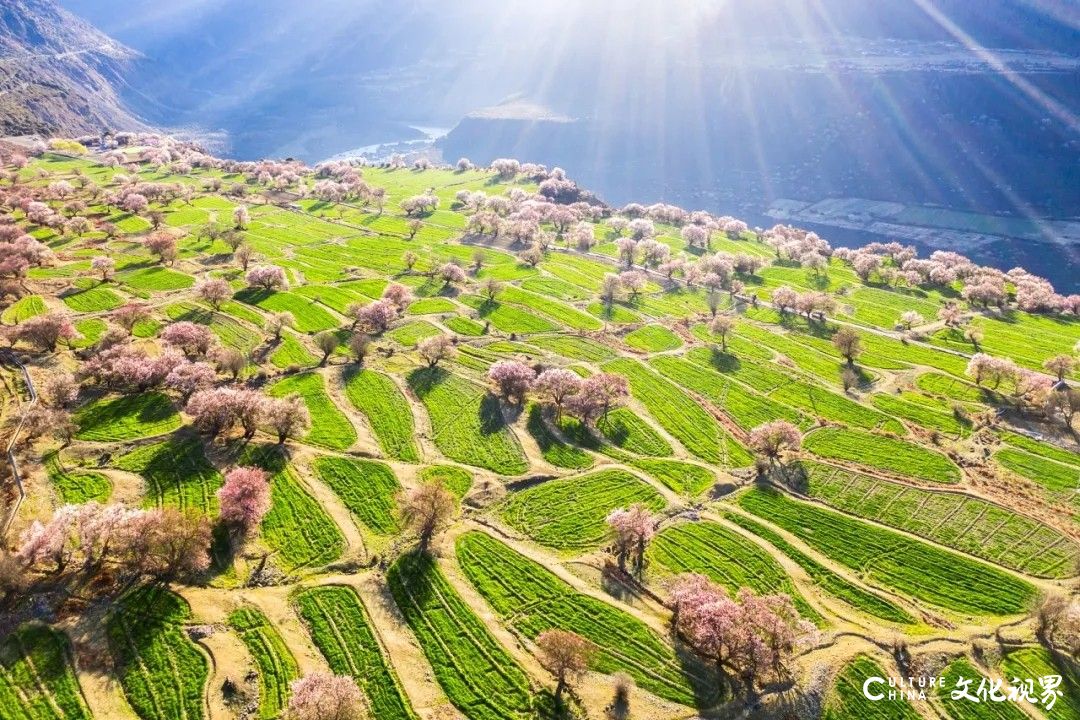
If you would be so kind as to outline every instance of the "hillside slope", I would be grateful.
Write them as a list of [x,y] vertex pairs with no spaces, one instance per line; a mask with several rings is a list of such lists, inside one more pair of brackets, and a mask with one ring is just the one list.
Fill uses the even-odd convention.
[[120,97],[126,71],[138,55],[49,0],[9,0],[0,7],[0,132],[8,135],[37,134],[57,134],[74,135],[99,132],[103,129],[138,129],[146,126],[126,108]]

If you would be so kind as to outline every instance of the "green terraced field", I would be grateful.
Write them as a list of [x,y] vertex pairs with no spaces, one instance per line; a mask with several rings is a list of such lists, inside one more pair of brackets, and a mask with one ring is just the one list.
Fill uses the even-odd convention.
[[111,310],[123,304],[125,300],[114,291],[92,280],[84,279],[76,282],[74,291],[61,297],[63,301],[71,310],[79,313],[100,312]]
[[38,295],[29,295],[19,299],[0,313],[0,321],[9,325],[17,324],[27,319],[45,313],[47,309],[42,297]]
[[261,528],[264,541],[271,547],[289,571],[319,566],[336,560],[345,549],[345,539],[337,525],[305,487],[293,468],[289,465],[280,448],[275,446],[248,446],[239,462],[260,467],[271,473],[271,507],[263,519]]
[[604,538],[606,531],[605,519],[612,510],[640,503],[657,512],[666,505],[661,495],[647,483],[624,470],[601,470],[587,475],[550,480],[510,495],[502,510],[502,517],[509,525],[528,535],[538,543],[563,551],[582,551],[597,546]]
[[254,607],[248,606],[233,611],[229,616],[229,624],[247,648],[257,668],[259,679],[258,717],[269,720],[280,717],[286,708],[290,694],[289,684],[298,678],[300,674],[296,661],[279,633],[262,613]]
[[762,524],[738,513],[731,512],[724,515],[728,520],[766,541],[801,567],[821,589],[851,606],[871,616],[890,622],[904,624],[913,624],[917,621],[905,610],[887,598],[856,585],[796,548],[778,533]]
[[408,384],[425,406],[433,427],[435,443],[445,456],[453,460],[507,475],[516,475],[525,471],[528,466],[525,456],[515,436],[505,424],[498,401],[479,386],[442,368],[438,367],[414,371],[408,375]]
[[459,467],[450,465],[436,465],[423,468],[418,475],[424,483],[441,483],[457,497],[461,499],[468,493],[473,483],[473,477],[471,473]]
[[187,636],[183,626],[191,621],[191,610],[185,600],[163,588],[150,587],[137,590],[125,597],[110,614],[106,627],[110,650],[124,694],[135,713],[144,720],[200,720],[207,715],[203,694],[209,671],[209,660]]
[[685,448],[697,457],[707,462],[719,463],[729,467],[741,467],[751,464],[752,458],[749,452],[728,435],[714,418],[692,399],[677,387],[649,370],[639,363],[628,359],[616,359],[602,366],[605,371],[624,375],[629,381],[632,395],[647,408],[651,416],[669,433],[682,443]]
[[592,466],[594,462],[593,458],[585,451],[561,441],[547,426],[544,419],[544,410],[540,405],[530,404],[526,410],[527,416],[526,428],[530,435],[537,444],[544,460],[559,468],[578,470],[586,469]]
[[655,325],[645,325],[624,336],[623,341],[631,348],[644,352],[658,352],[674,350],[682,346],[682,342],[676,334],[666,327]]
[[902,699],[873,701],[865,697],[862,688],[867,677],[887,678],[897,676],[885,671],[877,662],[866,656],[859,656],[847,664],[836,678],[822,715],[822,720],[850,720],[856,718],[860,720],[923,720],[919,714],[907,700]]
[[71,661],[71,650],[67,638],[54,630],[42,625],[30,624],[17,627],[0,645],[0,716],[21,720],[90,720],[92,715],[80,689]]
[[715,690],[709,687],[711,678],[704,668],[686,668],[668,643],[657,633],[631,615],[593,597],[576,591],[553,573],[485,533],[474,531],[460,536],[456,543],[458,561],[465,575],[501,619],[517,633],[531,641],[548,628],[576,632],[594,643],[600,650],[593,669],[603,673],[625,672],[633,677],[638,686],[672,702],[693,706],[709,704]]
[[396,603],[432,667],[436,678],[451,703],[471,720],[522,720],[533,717],[534,700],[531,681],[525,672],[488,631],[448,582],[434,561],[425,555],[409,554],[399,558],[389,570],[387,580]]
[[345,450],[356,442],[357,436],[356,431],[349,419],[337,406],[327,391],[323,377],[316,373],[303,373],[280,380],[270,388],[269,394],[275,397],[288,397],[296,394],[302,398],[309,412],[311,420],[311,430],[302,440],[306,443],[335,450]]
[[1035,595],[1035,587],[988,565],[834,512],[790,499],[774,491],[754,489],[738,496],[740,507],[787,530],[824,555],[860,574],[862,578],[902,592],[922,601],[959,613],[979,615],[1010,615],[1024,612]]
[[910,532],[947,546],[1034,576],[1059,578],[1075,576],[1080,555],[1080,546],[1054,529],[1007,509],[980,499],[957,493],[931,491],[879,479],[827,465],[806,463],[808,481],[806,493],[840,510]]
[[631,460],[631,465],[658,480],[667,487],[678,493],[694,496],[699,495],[716,484],[716,476],[710,469],[692,463],[663,459],[642,458]]
[[387,657],[378,640],[367,612],[355,591],[347,586],[329,585],[302,590],[294,598],[297,610],[314,642],[334,673],[353,677],[365,692],[376,717],[389,720],[415,720],[416,716]]
[[348,509],[367,527],[376,534],[385,535],[393,534],[399,530],[397,515],[396,495],[401,491],[401,486],[390,467],[380,462],[348,458],[320,457],[312,465],[319,479],[334,491]]
[[742,588],[747,587],[759,595],[781,593],[790,595],[803,618],[823,625],[824,619],[799,593],[790,577],[768,553],[736,532],[714,522],[685,522],[667,527],[655,537],[648,551],[649,560],[671,574],[690,573],[703,574],[724,587],[733,596]]
[[596,427],[610,443],[621,449],[640,455],[656,457],[666,457],[671,455],[673,451],[669,443],[646,422],[627,407],[613,409],[596,421]]
[[49,481],[53,484],[63,503],[76,504],[92,501],[104,502],[112,492],[112,485],[108,477],[100,473],[68,468],[63,465],[59,451],[50,451],[44,456],[45,466]]
[[1069,665],[1058,660],[1042,647],[1027,647],[1012,650],[1005,655],[1000,664],[1000,671],[1006,678],[1035,679],[1035,689],[1039,690],[1038,678],[1053,675],[1062,675],[1061,691],[1063,695],[1057,698],[1053,708],[1049,711],[1045,711],[1045,706],[1041,704],[1038,711],[1051,720],[1067,720],[1080,716],[1080,672],[1075,665]]
[[177,506],[182,509],[195,508],[211,515],[217,512],[217,500],[215,494],[222,484],[222,477],[207,460],[200,440],[196,437],[183,437],[175,436],[166,441],[141,447],[117,458],[113,464],[119,469],[140,474],[147,482],[147,499],[148,504]]
[[937,483],[950,484],[960,482],[961,476],[960,469],[942,454],[902,440],[845,428],[828,427],[817,430],[807,436],[804,442],[805,449],[821,457],[848,461],[883,470],[902,476],[910,476]]
[[968,692],[974,696],[985,677],[966,657],[962,656],[950,663],[940,675],[944,680],[937,690],[936,698],[945,710],[951,720],[1026,720],[1029,716],[1011,702],[981,701],[977,703],[963,698],[952,700],[951,693],[959,687],[958,681],[962,679],[971,682]]
[[419,462],[419,454],[414,439],[414,422],[411,408],[405,397],[390,377],[376,371],[363,369],[348,369],[342,376],[346,396],[356,409],[364,415],[382,450],[389,457],[408,462]]
[[195,279],[190,275],[166,268],[158,267],[150,267],[129,271],[125,271],[118,274],[118,281],[131,289],[144,291],[159,292],[182,290],[192,287],[195,283]]
[[165,434],[181,426],[182,421],[171,400],[164,393],[151,392],[134,395],[101,398],[79,408],[72,418],[77,427],[75,435],[78,439],[102,442],[122,441]]
[[320,305],[310,299],[287,291],[269,292],[260,290],[248,289],[236,294],[236,298],[241,301],[258,307],[269,312],[288,312],[292,314],[297,330],[304,333],[312,333],[335,328],[343,324]]

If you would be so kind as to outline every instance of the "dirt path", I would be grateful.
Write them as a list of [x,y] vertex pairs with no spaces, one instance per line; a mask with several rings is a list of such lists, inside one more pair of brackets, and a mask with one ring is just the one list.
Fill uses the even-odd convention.
[[311,467],[311,461],[317,454],[306,450],[294,454],[291,460],[292,465],[308,490],[340,529],[346,541],[347,548],[343,556],[356,554],[363,560],[366,556],[366,546],[362,535],[351,513],[335,493],[318,479]]

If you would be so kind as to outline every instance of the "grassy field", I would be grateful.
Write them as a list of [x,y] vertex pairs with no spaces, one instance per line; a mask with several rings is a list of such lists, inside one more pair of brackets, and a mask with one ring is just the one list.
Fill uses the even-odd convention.
[[188,638],[182,626],[191,621],[191,610],[182,598],[165,589],[149,587],[135,590],[120,601],[110,615],[106,627],[110,650],[123,691],[133,710],[144,720],[199,720],[206,716],[204,689],[209,671],[209,660]]
[[286,569],[290,571],[319,566],[336,560],[345,549],[345,540],[340,530],[323,508],[308,492],[279,447],[266,445],[247,447],[239,462],[260,467],[271,473],[271,507],[262,522],[262,538],[273,550]]
[[941,432],[955,438],[965,437],[971,434],[972,424],[970,420],[958,417],[947,403],[918,393],[904,392],[900,394],[886,393],[875,393],[870,400],[876,408],[897,418],[902,419],[928,430]]
[[396,496],[401,490],[401,486],[390,467],[381,462],[349,458],[321,457],[314,461],[313,467],[318,478],[333,490],[351,512],[369,529],[376,534],[389,535],[399,531]]
[[154,292],[163,292],[187,289],[195,285],[195,279],[191,276],[181,272],[161,267],[149,267],[118,273],[117,280],[130,289]]
[[642,480],[623,470],[602,470],[585,475],[550,480],[517,492],[509,497],[502,510],[502,516],[509,525],[528,535],[538,543],[563,551],[581,551],[597,546],[606,535],[605,519],[612,510],[640,503],[653,510],[661,510],[666,503],[658,492]]
[[1060,578],[1076,575],[1080,552],[1077,544],[1056,530],[1003,507],[963,494],[925,490],[818,463],[804,463],[808,478],[805,494],[822,500],[834,508],[924,537],[951,548],[1036,576]]
[[541,405],[531,404],[526,409],[527,417],[526,428],[530,435],[537,444],[544,460],[559,468],[578,470],[586,469],[592,466],[594,461],[591,455],[580,448],[567,444],[554,435],[544,421],[544,410]]
[[596,420],[596,427],[611,444],[619,448],[639,455],[655,457],[667,457],[674,453],[669,443],[645,421],[628,408],[622,407],[608,412],[606,416],[602,416]]
[[364,415],[382,450],[389,457],[408,462],[419,462],[419,455],[414,439],[414,422],[411,408],[405,397],[390,377],[372,370],[349,368],[342,377],[346,396],[356,409]]
[[961,481],[960,469],[942,454],[902,440],[845,428],[828,427],[814,431],[805,438],[804,445],[806,450],[824,458],[850,461],[903,476],[910,476],[937,483],[952,484]]
[[462,303],[473,309],[480,320],[487,322],[498,331],[505,333],[522,335],[549,332],[560,329],[556,324],[542,316],[510,304],[488,299],[484,297],[473,295],[463,295],[458,298]]
[[473,531],[460,536],[456,543],[458,561],[465,575],[493,609],[498,617],[520,635],[531,640],[547,629],[560,629],[575,632],[595,643],[599,650],[593,669],[606,674],[625,672],[633,677],[638,686],[672,702],[693,706],[708,703],[710,678],[703,668],[689,669],[663,638],[631,615],[593,597],[580,593],[541,565],[528,559],[485,533]]
[[700,459],[707,462],[723,464],[728,467],[742,467],[751,464],[752,458],[748,451],[727,434],[713,417],[677,386],[665,380],[639,363],[628,359],[615,359],[602,366],[605,371],[617,373],[627,377],[633,397],[643,404],[655,420],[690,452]]
[[368,614],[356,592],[350,586],[328,585],[302,590],[294,596],[296,608],[314,642],[334,673],[353,677],[365,692],[375,717],[388,720],[415,720],[416,716],[387,657],[376,636]]
[[428,483],[441,483],[459,499],[463,498],[473,485],[473,477],[471,473],[462,468],[451,465],[435,465],[422,468],[419,474],[421,481]]
[[974,694],[986,677],[966,657],[962,656],[949,664],[940,675],[944,680],[937,690],[936,698],[951,720],[1026,720],[1029,716],[1011,702],[974,702],[964,699],[951,699],[951,692],[958,687],[958,681],[962,679],[971,682],[969,693]]
[[272,720],[281,716],[288,705],[290,683],[299,677],[300,673],[295,659],[278,632],[264,615],[257,608],[246,606],[233,611],[229,616],[229,624],[247,648],[257,668],[259,683],[258,717],[267,720]]
[[446,457],[465,464],[488,469],[501,474],[516,475],[525,471],[529,465],[516,438],[505,423],[497,400],[479,386],[445,369],[436,367],[411,372],[407,379],[410,387],[427,409],[433,428],[433,440]]
[[748,431],[762,424],[776,420],[783,420],[802,427],[810,426],[810,419],[789,406],[775,401],[760,393],[709,368],[680,357],[662,356],[650,359],[649,364],[668,379],[707,399],[744,429]]
[[406,323],[387,332],[386,336],[408,348],[416,347],[422,340],[442,334],[441,330],[429,322],[422,320],[417,320]]
[[699,495],[713,486],[717,479],[712,471],[702,466],[693,463],[664,459],[641,458],[630,461],[631,465],[658,480],[668,488],[678,493],[693,496]]
[[99,442],[116,442],[160,435],[173,431],[183,423],[170,398],[161,392],[148,392],[139,394],[100,398],[80,408],[71,416],[76,425],[75,438]]
[[114,309],[124,303],[124,298],[112,290],[100,284],[96,281],[86,278],[76,281],[74,290],[68,294],[60,296],[67,307],[78,313],[102,312]]
[[928,603],[959,613],[970,615],[1010,615],[1024,612],[1037,593],[1033,586],[991,566],[834,512],[790,499],[775,491],[753,489],[740,495],[738,501],[740,507],[789,531],[815,550],[858,573],[862,579],[896,590]]
[[235,349],[246,355],[251,353],[262,341],[261,333],[232,315],[213,311],[209,307],[190,301],[181,301],[165,307],[165,315],[172,321],[188,321],[207,326],[222,345]]
[[78,504],[92,501],[105,502],[112,492],[112,485],[108,477],[100,473],[69,468],[62,463],[59,451],[54,450],[47,452],[43,458],[47,475],[50,482],[55,488],[62,502],[66,504]]
[[170,505],[184,509],[195,508],[213,516],[217,510],[217,500],[215,494],[222,482],[221,474],[207,461],[200,438],[175,436],[166,441],[138,448],[116,459],[113,464],[119,469],[140,474],[147,482],[147,503],[155,505]]
[[1080,673],[1075,666],[1058,660],[1042,647],[1026,647],[1012,650],[1005,655],[1000,664],[1000,672],[1007,678],[1036,679],[1036,691],[1039,691],[1038,678],[1053,675],[1059,675],[1063,678],[1060,688],[1063,694],[1058,697],[1051,711],[1045,711],[1045,706],[1040,705],[1040,711],[1050,720],[1068,720],[1080,717]]
[[278,292],[250,289],[246,289],[236,294],[236,299],[270,312],[292,312],[297,330],[304,333],[312,333],[335,328],[342,324],[333,315],[313,300],[287,291]]
[[775,531],[758,522],[738,513],[730,512],[724,515],[728,520],[763,539],[802,568],[819,588],[856,609],[869,615],[889,622],[903,624],[913,624],[917,621],[908,612],[892,601],[878,594],[858,586],[796,548]]
[[682,346],[682,342],[677,335],[668,328],[658,325],[645,325],[627,334],[623,339],[628,347],[647,353],[668,351],[677,349]]
[[38,295],[27,295],[16,301],[0,313],[0,320],[4,324],[13,325],[35,316],[45,313],[47,309],[42,297]]
[[309,412],[311,420],[311,430],[302,440],[306,443],[334,450],[345,450],[357,441],[356,431],[349,419],[336,405],[328,393],[322,375],[315,373],[303,373],[280,380],[270,387],[269,394],[275,397],[286,397],[298,394],[303,400]]
[[270,356],[270,362],[275,366],[282,369],[293,367],[299,368],[311,366],[317,363],[321,359],[313,353],[297,338],[290,333],[286,332],[282,336],[280,343]]
[[91,712],[81,692],[70,658],[70,646],[65,636],[45,626],[28,623],[17,628],[0,643],[0,716],[21,720],[90,720]]
[[531,680],[517,663],[488,631],[480,620],[450,585],[431,557],[409,554],[400,557],[389,570],[387,578],[393,597],[434,671],[435,677],[452,704],[471,720],[522,720],[533,717],[534,700]]
[[837,676],[827,700],[821,720],[851,720],[857,718],[861,720],[923,720],[919,714],[908,701],[900,699],[889,701],[874,701],[865,697],[862,690],[866,678],[873,677],[888,678],[892,676],[873,660],[866,656],[859,656],[847,664]]
[[528,343],[539,348],[573,360],[600,362],[614,357],[615,353],[605,345],[585,337],[567,336],[546,336],[530,339]]
[[758,594],[790,594],[801,616],[820,625],[824,623],[824,618],[806,602],[787,573],[766,551],[734,531],[714,522],[684,522],[667,527],[655,537],[649,548],[648,559],[670,574],[696,573],[705,575],[725,587],[732,596],[746,586]]

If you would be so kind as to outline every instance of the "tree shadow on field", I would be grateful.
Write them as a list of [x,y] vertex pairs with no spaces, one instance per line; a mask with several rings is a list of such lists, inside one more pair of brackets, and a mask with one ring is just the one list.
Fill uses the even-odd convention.
[[713,368],[719,372],[724,373],[729,373],[736,372],[741,367],[741,363],[740,359],[730,352],[726,352],[714,346],[710,349],[710,363]]
[[483,398],[480,404],[479,410],[480,428],[482,434],[487,435],[493,434],[502,431],[506,426],[506,422],[501,409],[499,400],[488,392]]

